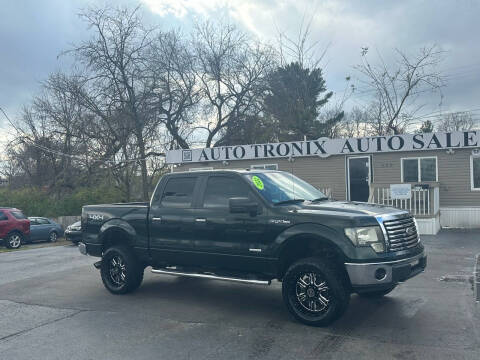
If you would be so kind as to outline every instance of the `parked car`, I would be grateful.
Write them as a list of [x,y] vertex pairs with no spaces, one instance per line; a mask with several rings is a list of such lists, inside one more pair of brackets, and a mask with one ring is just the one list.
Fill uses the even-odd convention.
[[104,285],[111,293],[122,294],[134,291],[142,283],[145,267],[150,266],[155,274],[195,277],[252,284],[267,285],[274,279],[282,281],[283,298],[287,308],[297,320],[310,325],[325,326],[339,318],[347,309],[352,292],[367,297],[380,297],[389,293],[400,283],[423,272],[426,266],[427,258],[417,230],[416,221],[408,212],[390,207],[357,202],[333,201],[311,185],[291,174],[279,171],[257,170],[213,170],[207,171],[170,173],[160,179],[150,203],[139,203],[84,206],[82,210],[82,242],[78,245],[81,253],[101,257],[95,265],[99,269]]
[[61,225],[50,219],[42,217],[29,217],[30,223],[30,241],[39,241],[46,240],[52,242],[56,242],[58,238],[63,236],[64,231]]
[[3,244],[8,248],[13,249],[17,249],[21,247],[22,243],[29,240],[30,232],[30,222],[27,217],[23,214],[21,210],[14,208],[0,208],[0,240],[3,240]]
[[70,241],[74,244],[78,244],[82,239],[81,224],[80,220],[67,227],[65,231],[65,238]]

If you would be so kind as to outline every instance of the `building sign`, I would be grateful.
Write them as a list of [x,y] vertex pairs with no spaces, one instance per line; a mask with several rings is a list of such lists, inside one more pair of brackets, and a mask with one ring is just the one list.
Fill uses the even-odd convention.
[[480,147],[480,131],[466,131],[462,132],[434,133],[409,134],[341,139],[320,138],[316,140],[244,145],[227,146],[199,149],[184,149],[167,151],[166,162],[171,164],[237,160],[283,158],[310,156],[327,157],[331,155],[353,155],[386,152],[417,151],[456,148],[465,148]]
[[395,200],[396,199],[411,199],[411,184],[390,184],[390,198]]

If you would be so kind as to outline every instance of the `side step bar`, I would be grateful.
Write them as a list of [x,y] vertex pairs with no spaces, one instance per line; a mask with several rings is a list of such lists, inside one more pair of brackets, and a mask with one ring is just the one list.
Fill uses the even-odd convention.
[[248,279],[231,277],[219,276],[211,274],[197,273],[190,273],[173,270],[168,270],[152,269],[151,272],[157,274],[172,275],[177,276],[188,277],[209,279],[225,281],[243,283],[261,285],[270,285],[270,280],[266,280]]

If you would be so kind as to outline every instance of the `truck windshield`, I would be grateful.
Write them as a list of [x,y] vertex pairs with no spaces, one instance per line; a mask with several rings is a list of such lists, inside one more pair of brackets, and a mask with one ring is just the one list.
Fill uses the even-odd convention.
[[264,173],[250,173],[245,175],[249,181],[253,184],[257,191],[268,201],[274,204],[285,203],[294,203],[295,199],[299,201],[304,200],[312,201],[327,198],[322,192],[306,182],[291,174],[282,172],[266,172]]

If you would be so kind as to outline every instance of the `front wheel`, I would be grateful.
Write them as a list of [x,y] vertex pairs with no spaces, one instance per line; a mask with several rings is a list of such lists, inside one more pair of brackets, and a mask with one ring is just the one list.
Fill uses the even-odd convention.
[[138,261],[130,249],[124,246],[113,246],[106,251],[103,255],[100,270],[103,283],[107,290],[114,294],[123,294],[131,292],[137,289],[140,285],[143,279],[144,272],[144,268]]
[[350,293],[344,279],[333,263],[326,259],[318,258],[306,258],[298,261],[289,267],[284,277],[282,287],[282,292],[284,301],[288,309],[296,319],[308,325],[317,326],[327,326],[337,319],[344,313],[348,306],[350,297]]
[[57,241],[58,237],[57,233],[54,231],[50,233],[49,237],[49,241],[52,242],[52,243]]
[[18,233],[13,233],[9,235],[6,240],[6,247],[10,249],[17,249],[21,247],[23,241],[22,236]]

